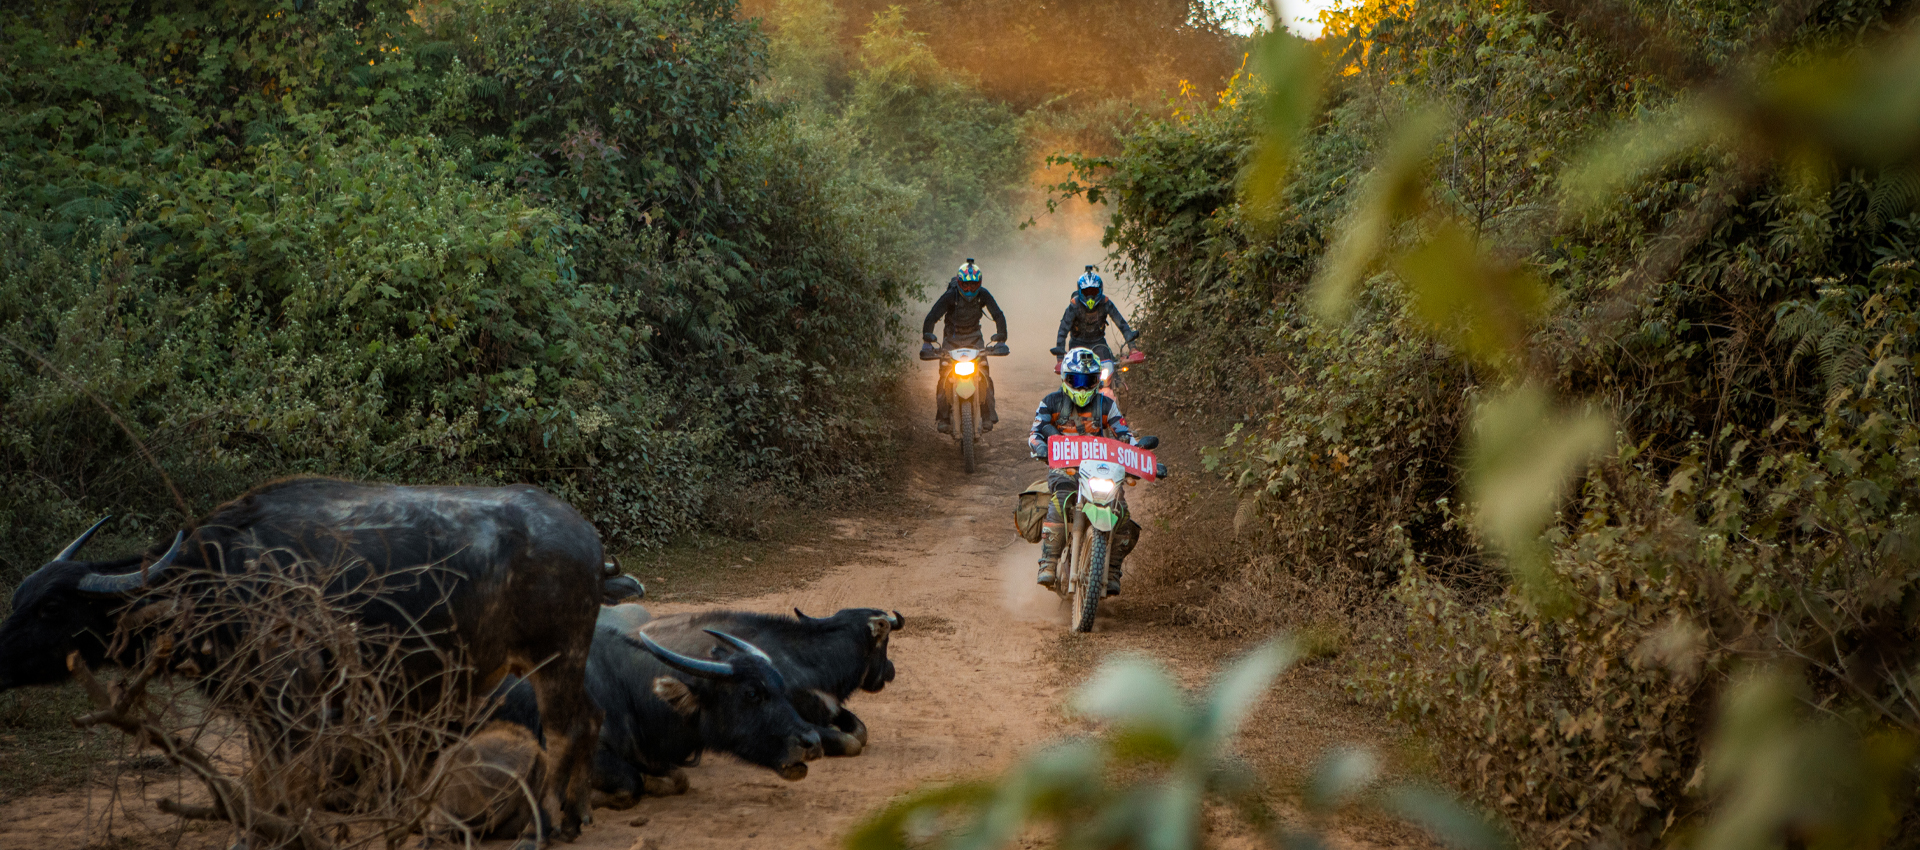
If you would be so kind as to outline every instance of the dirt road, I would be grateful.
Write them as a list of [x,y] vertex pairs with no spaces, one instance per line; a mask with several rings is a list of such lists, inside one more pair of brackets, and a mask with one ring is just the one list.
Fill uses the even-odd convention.
[[[852,827],[896,797],[931,782],[982,776],[1010,765],[1027,749],[1076,727],[1060,706],[1073,684],[1058,658],[1063,652],[1087,662],[1118,648],[1144,649],[1168,661],[1178,676],[1195,685],[1236,646],[1206,640],[1171,624],[1156,598],[1179,585],[1144,564],[1129,570],[1130,595],[1109,603],[1095,635],[1065,638],[1064,612],[1053,594],[1032,584],[1037,547],[1017,538],[1010,523],[1014,494],[1045,471],[1024,451],[1025,424],[1039,398],[1056,385],[1046,350],[1080,256],[1056,252],[988,284],[1015,318],[1015,357],[993,361],[1002,424],[982,442],[978,472],[964,474],[954,440],[932,432],[930,391],[920,399],[898,503],[880,513],[840,515],[830,542],[812,541],[813,579],[786,590],[724,601],[727,608],[822,615],[846,606],[897,609],[907,618],[890,649],[899,677],[880,694],[857,694],[851,704],[871,729],[871,743],[861,757],[818,760],[805,780],[785,783],[769,771],[717,756],[690,770],[691,791],[684,796],[648,799],[629,811],[602,810],[573,847],[582,850],[673,850],[837,847]],[[108,841],[127,847],[223,847],[232,831],[221,824],[182,824],[153,810],[151,798],[179,792],[181,779],[164,770],[149,789],[122,784],[118,802],[103,788],[20,799],[0,806],[0,848],[81,849]],[[1373,737],[1379,729],[1345,703],[1330,676],[1298,669],[1253,720],[1245,752],[1270,774],[1297,775],[1325,746]],[[1365,822],[1344,827],[1339,846],[1421,846],[1420,838],[1392,825]],[[1140,513],[1151,516],[1169,487],[1147,484],[1132,494]],[[702,608],[707,604],[652,603],[658,615]],[[920,386],[933,386],[933,366],[921,363]],[[1151,558],[1160,545],[1147,540],[1136,558]],[[986,262],[990,273],[1014,264]]]

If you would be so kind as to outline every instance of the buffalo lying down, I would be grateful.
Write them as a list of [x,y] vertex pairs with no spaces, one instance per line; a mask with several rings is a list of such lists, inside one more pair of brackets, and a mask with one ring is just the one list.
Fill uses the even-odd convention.
[[887,655],[891,633],[904,626],[904,618],[897,612],[861,608],[844,609],[827,618],[811,618],[795,609],[795,617],[724,610],[666,616],[647,623],[640,630],[666,647],[691,655],[706,655],[720,648],[711,632],[726,632],[763,648],[787,682],[787,694],[804,719],[815,725],[828,755],[858,755],[869,738],[865,724],[844,705],[855,690],[878,692],[894,677],[894,667]]
[[[785,697],[789,687],[763,651],[724,632],[710,635],[721,648],[713,659],[689,657],[664,648],[645,635],[631,636],[622,632],[631,604],[603,608],[592,642],[586,677],[587,692],[604,717],[593,759],[594,804],[625,808],[644,796],[683,793],[687,786],[683,767],[695,764],[704,750],[727,752],[793,781],[807,776],[807,761],[822,755],[820,737]],[[524,684],[511,683],[494,718],[541,730],[543,718]]]
[[[21,584],[13,598],[13,612],[0,627],[0,689],[58,682],[70,676],[64,659],[76,649],[88,664],[135,664],[145,655],[154,630],[126,617],[165,598],[171,611],[244,600],[290,582],[316,584],[369,633],[397,635],[404,645],[425,646],[430,639],[440,652],[411,652],[402,668],[417,704],[486,691],[509,672],[530,676],[530,699],[546,719],[552,772],[539,781],[543,807],[559,816],[560,835],[571,836],[589,815],[591,754],[600,718],[584,687],[595,614],[603,591],[602,548],[594,528],[570,507],[535,487],[407,487],[302,477],[263,485],[216,509],[164,552],[97,563],[76,559],[98,523]],[[221,646],[243,642],[251,625],[241,618],[218,631],[184,660],[213,671]],[[122,626],[128,640],[108,646]]]

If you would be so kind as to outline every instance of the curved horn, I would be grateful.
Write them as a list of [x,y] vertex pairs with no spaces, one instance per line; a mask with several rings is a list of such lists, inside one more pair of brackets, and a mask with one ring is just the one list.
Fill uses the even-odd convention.
[[106,595],[122,595],[139,590],[169,569],[183,546],[184,531],[177,533],[168,550],[155,562],[131,573],[119,574],[94,574],[83,577],[77,586],[81,592]]
[[636,638],[621,634],[621,638],[652,654],[663,663],[679,671],[704,678],[723,679],[732,677],[734,673],[732,665],[722,662],[704,660],[685,656],[661,646],[644,632],[639,632]]
[[901,630],[904,626],[904,617],[896,609],[890,613],[888,621],[892,629],[896,631]]
[[103,517],[81,534],[55,556],[54,561],[70,561],[78,554],[80,550],[99,529],[112,518],[112,514]]
[[602,566],[603,572],[603,577],[608,578],[617,577],[623,573],[617,562],[617,558],[613,556],[608,556],[608,560],[604,561]]
[[815,619],[804,614],[797,606],[792,609],[798,619],[803,622],[807,622]]
[[703,631],[737,650],[754,656],[766,662],[771,666],[775,663],[763,650],[754,645],[720,630],[712,629],[703,629]]

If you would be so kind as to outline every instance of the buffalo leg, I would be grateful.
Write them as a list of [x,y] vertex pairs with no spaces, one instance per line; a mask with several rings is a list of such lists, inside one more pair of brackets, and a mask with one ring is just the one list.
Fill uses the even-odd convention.
[[590,821],[593,761],[601,720],[601,711],[586,697],[584,659],[555,658],[550,664],[534,672],[529,678],[535,688],[552,771],[544,801],[549,810],[559,813],[557,836],[569,841],[578,836],[581,826]]
[[831,724],[834,728],[855,738],[863,747],[868,741],[868,729],[862,720],[849,710],[842,707],[832,719]]

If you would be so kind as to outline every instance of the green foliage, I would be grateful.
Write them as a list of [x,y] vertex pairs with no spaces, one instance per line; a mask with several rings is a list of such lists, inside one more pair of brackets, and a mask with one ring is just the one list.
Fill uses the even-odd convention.
[[537,482],[579,505],[613,541],[648,544],[705,524],[724,527],[784,486],[850,484],[877,470],[891,427],[885,407],[903,348],[896,316],[917,267],[903,213],[924,198],[863,164],[844,135],[753,101],[765,44],[726,0],[324,3],[46,5],[0,13],[0,228],[0,318],[7,340],[0,362],[0,509],[16,531],[0,544],[1,583],[35,566],[91,515],[129,513],[125,544],[142,543],[264,478],[301,471],[398,481]]
[[[1437,742],[1453,776],[1544,844],[1770,846],[1794,835],[1824,846],[1882,845],[1917,817],[1910,785],[1914,643],[1920,635],[1909,542],[1908,465],[1917,422],[1910,392],[1913,228],[1903,177],[1914,165],[1914,30],[1870,37],[1893,26],[1879,5],[1836,2],[1763,19],[1718,6],[1612,3],[1551,13],[1462,0],[1349,8],[1321,60],[1337,70],[1310,131],[1257,97],[1258,121],[1231,88],[1210,112],[1142,126],[1114,158],[1080,157],[1066,191],[1114,201],[1110,242],[1144,277],[1157,369],[1140,384],[1174,408],[1237,423],[1209,461],[1247,489],[1284,557],[1258,560],[1346,586],[1357,616],[1393,624],[1368,645],[1352,648],[1357,696],[1386,706]],[[1741,658],[1801,677],[1814,717],[1738,682]],[[1261,150],[1297,137],[1284,186],[1233,184],[1278,173]],[[1706,733],[1726,692],[1723,720],[1780,741]],[[1631,443],[1614,461],[1586,468],[1616,428]],[[1828,801],[1820,811],[1773,804],[1792,795]],[[1224,593],[1244,595],[1273,582],[1251,574]],[[1489,550],[1513,571],[1485,570]]]
[[[1302,850],[1324,846],[1319,835],[1279,825],[1257,777],[1230,752],[1242,721],[1298,655],[1290,641],[1275,640],[1258,647],[1221,674],[1202,698],[1191,701],[1157,663],[1128,656],[1105,663],[1076,694],[1073,707],[1085,718],[1105,725],[1100,735],[1060,743],[1034,753],[999,778],[921,791],[888,807],[850,835],[847,846],[861,850],[931,846],[959,850],[989,850],[1011,844],[1036,825],[1047,825],[1061,847],[1178,850],[1208,846],[1204,807],[1210,799],[1229,804],[1272,846]],[[1351,802],[1370,801],[1429,829],[1448,847],[1493,848],[1507,846],[1502,835],[1443,795],[1410,785],[1377,789],[1377,762],[1363,751],[1333,752],[1310,779],[1304,796],[1311,811],[1321,815]]]

